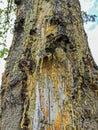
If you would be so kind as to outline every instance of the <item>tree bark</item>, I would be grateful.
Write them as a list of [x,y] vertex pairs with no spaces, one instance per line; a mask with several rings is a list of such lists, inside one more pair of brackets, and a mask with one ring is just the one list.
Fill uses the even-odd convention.
[[9,53],[6,64],[6,68],[3,77],[1,97],[2,102],[1,103],[1,130],[98,130],[98,69],[92,57],[90,50],[88,46],[87,37],[83,27],[83,21],[82,21],[80,4],[78,0],[53,0],[18,0],[20,1],[14,0],[17,5],[17,12],[15,24],[15,28],[13,41]]

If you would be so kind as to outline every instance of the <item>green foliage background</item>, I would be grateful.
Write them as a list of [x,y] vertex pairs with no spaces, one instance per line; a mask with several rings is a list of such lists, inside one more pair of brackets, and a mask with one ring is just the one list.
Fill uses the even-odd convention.
[[6,55],[8,54],[7,41],[6,40],[8,32],[9,30],[11,34],[12,32],[13,34],[13,19],[16,19],[14,18],[15,16],[15,9],[16,7],[14,3],[14,0],[7,0],[3,1],[5,0],[0,0],[0,48],[3,48],[1,49],[0,50],[0,58],[2,58]]

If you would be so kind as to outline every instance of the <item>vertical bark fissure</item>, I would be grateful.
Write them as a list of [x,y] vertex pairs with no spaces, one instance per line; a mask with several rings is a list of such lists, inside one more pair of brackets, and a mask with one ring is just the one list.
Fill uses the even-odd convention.
[[[45,0],[23,0],[19,6],[16,20],[15,25],[15,30],[13,42],[7,61],[7,66],[2,80],[6,79],[2,84],[2,130],[20,130],[20,129],[27,130],[44,130],[73,130],[71,129],[79,130],[83,129],[85,130],[91,128],[97,130],[98,126],[98,102],[97,104],[98,96],[97,79],[98,71],[95,71],[94,62],[90,53],[87,43],[87,39],[84,32],[82,20],[80,10],[80,6],[78,0],[68,0],[70,1],[62,0]],[[15,120],[11,119],[15,117]]]

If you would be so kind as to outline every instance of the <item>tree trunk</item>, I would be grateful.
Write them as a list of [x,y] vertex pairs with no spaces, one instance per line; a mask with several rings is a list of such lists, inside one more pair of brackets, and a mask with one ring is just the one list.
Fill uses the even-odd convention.
[[2,101],[1,126],[1,130],[97,130],[98,128],[98,69],[94,62],[89,49],[86,35],[84,31],[82,18],[81,15],[80,5],[78,0],[29,0],[14,0],[17,5],[17,15],[15,23],[15,29],[14,36],[11,48],[7,59],[5,72],[3,75],[2,89],[1,96]]

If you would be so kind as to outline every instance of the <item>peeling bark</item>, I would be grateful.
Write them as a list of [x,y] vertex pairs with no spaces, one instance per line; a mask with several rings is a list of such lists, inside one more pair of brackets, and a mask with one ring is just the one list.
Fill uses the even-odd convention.
[[98,130],[98,69],[91,55],[90,49],[89,49],[86,35],[84,31],[82,18],[81,15],[80,5],[78,0],[68,0],[70,1],[62,0],[34,0],[16,0],[15,2],[17,5],[17,17],[15,23],[15,29],[14,36],[11,48],[7,59],[5,72],[3,75],[2,89],[1,96],[2,101],[1,126],[1,130]]

